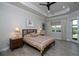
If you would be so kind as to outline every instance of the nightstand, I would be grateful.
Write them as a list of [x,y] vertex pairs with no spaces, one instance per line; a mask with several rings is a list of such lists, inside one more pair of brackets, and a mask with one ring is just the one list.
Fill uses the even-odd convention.
[[15,49],[23,46],[23,38],[18,38],[14,39],[10,38],[10,49],[13,51]]

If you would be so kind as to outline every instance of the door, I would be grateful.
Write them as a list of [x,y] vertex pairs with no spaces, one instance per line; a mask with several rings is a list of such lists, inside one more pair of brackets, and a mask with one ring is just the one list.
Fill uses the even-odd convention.
[[79,38],[79,32],[78,34],[79,30],[79,23],[78,25],[79,21],[77,20],[78,19],[72,21],[72,40],[76,40],[76,42]]

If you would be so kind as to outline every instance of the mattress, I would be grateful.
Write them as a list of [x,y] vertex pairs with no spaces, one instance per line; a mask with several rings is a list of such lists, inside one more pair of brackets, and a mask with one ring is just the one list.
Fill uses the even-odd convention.
[[45,48],[51,43],[55,41],[53,37],[47,36],[40,36],[40,35],[35,37],[29,36],[27,36],[25,35],[23,40],[25,40],[23,41],[34,47],[40,50],[44,50],[44,48]]

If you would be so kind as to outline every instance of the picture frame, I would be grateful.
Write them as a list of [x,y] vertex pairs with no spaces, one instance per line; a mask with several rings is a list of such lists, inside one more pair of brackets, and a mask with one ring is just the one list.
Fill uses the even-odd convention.
[[33,22],[31,20],[27,20],[27,26],[33,26]]

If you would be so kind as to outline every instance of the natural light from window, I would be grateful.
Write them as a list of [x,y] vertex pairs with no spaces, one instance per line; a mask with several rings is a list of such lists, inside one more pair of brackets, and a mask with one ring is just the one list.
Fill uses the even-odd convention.
[[73,20],[72,29],[72,38],[73,40],[77,40],[78,38],[78,20]]
[[53,25],[52,28],[52,32],[61,32],[61,25]]

